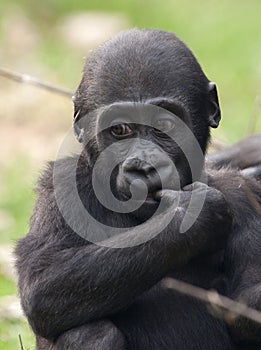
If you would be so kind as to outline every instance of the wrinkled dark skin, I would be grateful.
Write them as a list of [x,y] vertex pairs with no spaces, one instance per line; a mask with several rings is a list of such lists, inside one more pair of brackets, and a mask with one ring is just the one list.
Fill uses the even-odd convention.
[[[100,119],[89,119],[87,128],[83,121],[83,116],[101,106],[121,103],[124,109],[131,102],[158,106],[174,113],[187,124],[195,136],[204,156],[209,138],[209,128],[218,126],[220,113],[215,85],[208,80],[188,48],[172,34],[158,31],[133,30],[120,34],[93,52],[86,62],[82,80],[74,98],[75,108],[75,133],[79,141],[83,143],[83,151],[77,165],[77,189],[85,208],[96,218],[108,225],[115,227],[131,227],[124,235],[109,237],[110,242],[116,243],[134,240],[151,227],[156,227],[163,222],[170,211],[174,212],[174,216],[167,226],[156,236],[144,243],[126,248],[111,248],[94,244],[85,240],[74,232],[61,215],[54,196],[53,179],[53,163],[49,164],[38,184],[38,197],[30,223],[30,230],[26,237],[19,241],[16,248],[17,266],[22,307],[36,336],[38,350],[89,350],[165,350],[202,350],[259,349],[261,345],[261,330],[259,325],[239,316],[231,325],[212,315],[204,304],[199,301],[167,289],[161,282],[166,277],[173,277],[207,289],[213,288],[232,299],[243,301],[253,308],[261,309],[260,293],[261,225],[260,207],[261,203],[261,189],[254,177],[245,176],[237,169],[220,168],[214,166],[204,169],[204,157],[195,163],[197,177],[193,179],[185,158],[177,144],[146,126],[131,125],[132,131],[142,139],[152,141],[155,146],[139,146],[129,149],[125,160],[116,168],[112,178],[112,189],[119,200],[129,195],[129,182],[140,177],[146,182],[150,196],[141,208],[131,213],[121,214],[113,212],[101,205],[94,194],[91,178],[93,167],[100,153],[112,142],[112,134],[106,131],[96,136],[95,131]],[[204,206],[194,224],[184,233],[180,234],[180,226],[193,194],[199,195],[206,190]],[[73,173],[73,156],[58,161],[56,169],[60,178],[59,191],[63,194],[68,211],[72,205],[66,196],[70,194],[70,178]],[[164,149],[177,168],[181,183],[179,189],[171,176],[171,168],[160,149]],[[161,187],[154,169],[149,164],[149,158],[153,151],[161,177],[166,181],[166,187]],[[162,200],[165,206],[158,215],[150,218]],[[200,182],[202,172],[209,174],[207,186]],[[104,168],[98,179],[102,185],[107,174]],[[188,150],[193,156],[194,148],[188,144]],[[91,135],[91,142],[86,145],[86,136]],[[178,206],[173,204],[178,195],[180,199]]]

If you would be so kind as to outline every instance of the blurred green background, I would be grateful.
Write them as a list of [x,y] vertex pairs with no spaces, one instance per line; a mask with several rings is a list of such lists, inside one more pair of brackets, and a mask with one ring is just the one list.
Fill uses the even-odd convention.
[[[192,49],[209,78],[217,83],[223,115],[221,126],[212,136],[223,143],[229,144],[248,134],[261,131],[260,109],[261,83],[261,2],[257,0],[246,1],[230,0],[200,0],[196,1],[182,0],[146,0],[142,1],[128,0],[120,2],[115,0],[88,1],[78,0],[48,0],[44,1],[22,0],[0,1],[0,66],[24,73],[34,75],[43,80],[75,90],[79,82],[84,58],[92,48],[121,30],[133,27],[150,28],[158,28],[175,32]],[[70,99],[32,87],[12,82],[0,77],[0,116],[1,120],[0,191],[0,350],[20,349],[17,335],[21,333],[24,349],[34,349],[34,339],[17,306],[17,294],[13,274],[11,253],[15,240],[26,233],[34,199],[32,188],[43,164],[46,160],[54,158],[64,134],[70,127],[72,115],[72,105]]]

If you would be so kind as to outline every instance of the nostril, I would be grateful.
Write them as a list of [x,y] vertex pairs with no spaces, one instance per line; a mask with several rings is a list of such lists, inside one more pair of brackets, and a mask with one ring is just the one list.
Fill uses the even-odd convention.
[[135,171],[139,170],[142,166],[141,164],[141,160],[137,158],[132,158],[125,160],[123,164],[123,170],[127,172],[130,171]]
[[157,171],[152,167],[143,167],[139,169],[135,169],[133,168],[128,170],[124,169],[123,174],[124,172],[124,175],[128,181],[129,182],[131,182],[136,179],[139,179],[145,182],[149,181],[151,179],[156,178],[157,174]]
[[155,168],[150,164],[145,161],[141,160],[137,158],[133,158],[126,160],[123,164],[123,171],[127,173],[132,173],[133,175],[140,176],[146,176],[155,171]]
[[[160,161],[154,166],[147,162],[143,160],[136,158],[126,159],[123,164],[122,169],[122,174],[126,185],[130,185],[134,180],[140,180],[147,185],[149,192],[154,192],[163,187],[165,188],[170,181],[172,173],[170,164],[166,164],[166,162]],[[134,184],[135,187],[140,187],[138,184]]]
[[125,178],[129,184],[133,181],[139,179],[145,181],[146,181],[146,177],[145,173],[139,170],[127,170],[129,171],[124,171],[124,174]]
[[[147,186],[148,192],[153,192],[158,190],[162,188],[161,179],[159,175],[155,169],[151,168],[152,169],[150,172],[146,174],[144,170],[136,170],[124,172],[124,177],[126,184],[131,185],[131,184],[137,189],[142,191],[144,187],[144,183]],[[136,180],[140,180],[140,183],[135,181]]]
[[143,174],[147,175],[152,174],[156,172],[156,169],[148,163],[146,163],[144,164],[143,165],[141,170],[145,173]]

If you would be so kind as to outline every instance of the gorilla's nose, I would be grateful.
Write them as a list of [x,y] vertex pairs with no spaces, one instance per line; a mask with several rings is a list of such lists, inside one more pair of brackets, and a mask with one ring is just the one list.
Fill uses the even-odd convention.
[[[124,161],[122,167],[124,179],[129,186],[134,180],[142,180],[142,182],[146,184],[150,193],[162,189],[163,184],[167,182],[170,176],[171,170],[169,165],[165,162],[158,162],[154,165],[151,164],[143,160],[136,158],[132,158]],[[136,181],[134,184],[135,188],[141,186],[141,190],[143,188],[140,181]]]

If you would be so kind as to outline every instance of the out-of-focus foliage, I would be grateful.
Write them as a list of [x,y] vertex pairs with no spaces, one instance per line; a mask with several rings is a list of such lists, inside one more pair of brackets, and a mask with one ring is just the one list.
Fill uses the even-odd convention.
[[[0,8],[2,16],[14,9],[18,11],[22,10],[33,24],[39,40],[36,54],[38,59],[55,71],[57,77],[69,87],[74,89],[78,84],[82,63],[82,58],[78,52],[72,52],[72,46],[68,46],[57,34],[64,18],[77,12],[108,12],[112,14],[123,14],[127,20],[123,28],[136,26],[141,27],[158,28],[176,32],[193,50],[209,77],[217,82],[221,99],[224,118],[221,128],[223,134],[228,141],[233,141],[245,135],[249,118],[252,113],[256,95],[260,95],[261,85],[261,25],[260,21],[261,5],[260,1],[242,2],[235,0],[201,0],[193,2],[189,0],[167,0],[163,2],[158,0],[147,0],[143,1],[129,0],[122,2],[112,0],[108,1],[81,0],[73,1],[52,0],[41,2],[22,0],[20,1],[1,2]],[[106,32],[106,22],[102,31]],[[96,29],[100,31],[100,22]],[[95,28],[91,29],[95,32]]]

